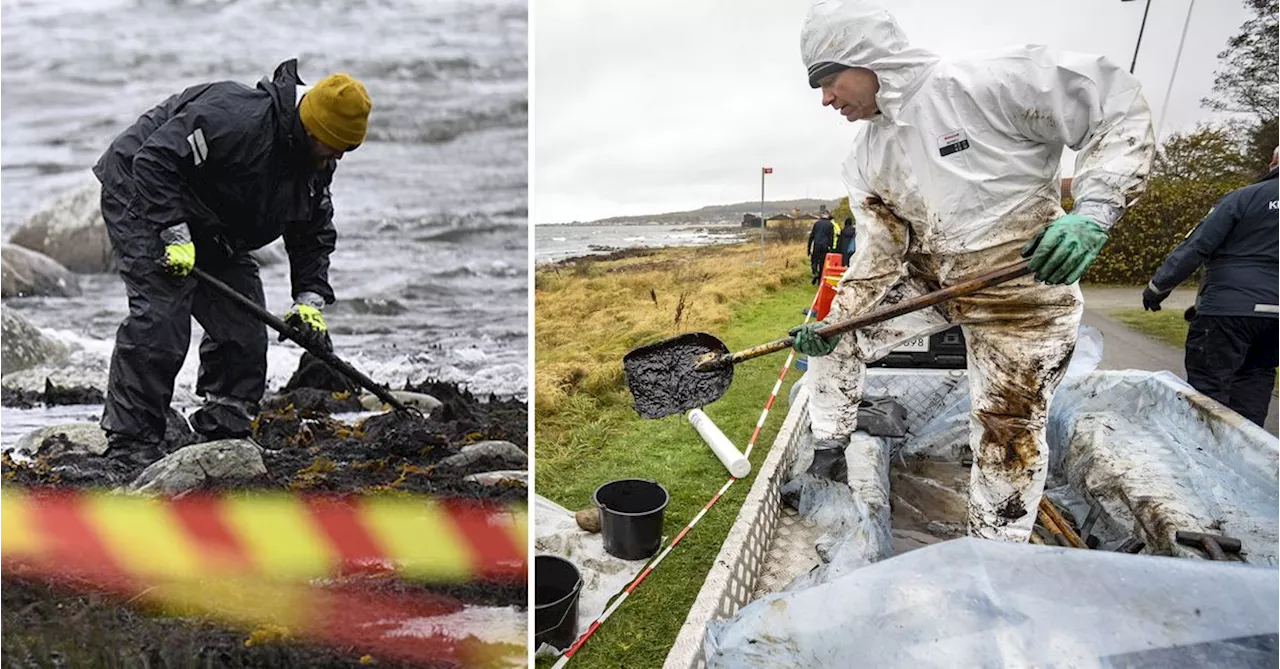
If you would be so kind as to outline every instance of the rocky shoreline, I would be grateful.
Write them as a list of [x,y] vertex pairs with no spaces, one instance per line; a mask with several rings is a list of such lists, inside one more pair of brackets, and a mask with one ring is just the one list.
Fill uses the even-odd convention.
[[[106,438],[93,423],[52,426],[27,437],[16,447],[24,457],[0,456],[0,473],[5,485],[112,489],[122,494],[173,495],[196,490],[268,490],[301,493],[380,493],[397,491],[523,505],[527,497],[527,404],[514,399],[480,398],[450,383],[407,384],[395,394],[424,414],[375,413],[379,403],[358,395],[307,355],[288,386],[265,399],[253,425],[253,438],[199,442],[181,415],[171,411],[165,458],[140,471],[102,457]],[[246,645],[247,632],[198,617],[149,616],[86,584],[49,583],[6,573],[3,591],[3,653],[5,666],[43,666],[56,658],[88,657],[85,653],[106,653],[128,667],[146,657],[152,666],[175,666],[171,659],[187,654],[209,667],[269,666],[360,667],[361,652],[344,652],[300,639],[282,638]],[[391,587],[461,605],[525,607],[527,582],[484,581],[450,586],[412,584],[392,578],[378,580],[376,588]],[[74,394],[50,384],[45,393],[26,401],[74,400]],[[395,660],[378,659],[375,666],[400,667]]]

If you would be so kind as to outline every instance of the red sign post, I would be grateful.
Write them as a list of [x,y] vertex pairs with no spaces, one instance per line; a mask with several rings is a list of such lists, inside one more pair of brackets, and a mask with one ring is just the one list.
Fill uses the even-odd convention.
[[765,211],[765,175],[773,174],[773,167],[762,167],[761,184],[761,215],[760,219],[761,231],[761,264],[764,264],[764,241],[766,224]]

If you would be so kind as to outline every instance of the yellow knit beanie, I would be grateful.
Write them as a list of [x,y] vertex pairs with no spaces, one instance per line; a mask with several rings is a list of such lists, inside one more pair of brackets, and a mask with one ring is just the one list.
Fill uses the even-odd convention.
[[306,92],[301,101],[298,110],[302,123],[311,135],[326,145],[336,150],[352,150],[363,142],[367,129],[368,116],[372,107],[370,98],[363,85],[357,80],[344,73],[337,73],[324,78]]

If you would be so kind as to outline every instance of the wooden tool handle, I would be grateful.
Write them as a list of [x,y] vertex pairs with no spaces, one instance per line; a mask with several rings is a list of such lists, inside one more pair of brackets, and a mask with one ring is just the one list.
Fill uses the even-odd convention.
[[[943,289],[872,311],[863,315],[829,324],[815,331],[824,339],[888,320],[929,307],[1031,274],[1028,260],[1023,260],[1013,265],[992,271],[974,278],[963,281]],[[794,337],[788,337],[739,351],[715,361],[708,361],[707,367],[727,363],[734,364],[789,348],[794,344]]]
[[333,369],[366,389],[396,410],[403,412],[412,411],[386,389],[358,370],[339,358],[334,353],[312,345],[294,328],[233,288],[215,277],[197,267],[190,272],[195,278],[234,302],[261,322],[310,352]]

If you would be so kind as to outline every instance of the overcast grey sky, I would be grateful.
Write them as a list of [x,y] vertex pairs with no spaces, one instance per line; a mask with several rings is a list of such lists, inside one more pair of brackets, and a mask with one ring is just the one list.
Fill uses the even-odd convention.
[[[760,166],[772,165],[765,196],[769,199],[843,196],[838,168],[848,151],[852,127],[834,112],[820,106],[820,94],[808,87],[799,52],[799,30],[809,3],[804,0],[645,0],[641,2],[585,2],[581,0],[538,0],[533,3],[533,221],[545,223],[681,210],[760,198]],[[1045,44],[1059,49],[1104,54],[1127,68],[1131,61],[1145,0],[896,0],[892,10],[911,42],[947,57],[1021,44]],[[1241,0],[1153,0],[1136,69],[1154,115],[1158,115],[1167,90],[1184,21],[1193,1],[1194,11],[1161,135],[1189,128],[1212,117],[1198,102],[1210,92],[1218,54],[1249,16]]]

